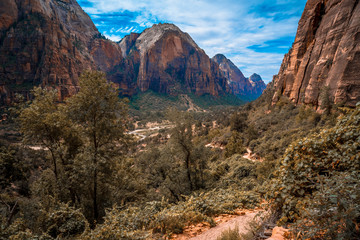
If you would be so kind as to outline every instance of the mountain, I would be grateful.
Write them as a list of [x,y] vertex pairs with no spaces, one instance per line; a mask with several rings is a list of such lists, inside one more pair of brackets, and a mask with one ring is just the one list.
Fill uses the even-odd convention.
[[[155,92],[169,94],[188,93],[190,92],[199,95],[209,94],[215,96],[221,95],[229,93],[229,88],[226,82],[226,78],[222,74],[216,63],[212,61],[187,33],[182,32],[178,27],[172,24],[156,24],[139,34],[131,34],[123,38],[119,44],[122,50],[126,63],[114,69],[114,73],[112,79],[120,85],[124,94],[132,94],[134,89],[140,92],[151,90]],[[132,86],[129,89],[123,88],[124,85]],[[130,72],[135,72],[135,74],[128,75],[130,67]]]
[[75,0],[51,0],[47,1],[35,0],[20,1],[12,0],[1,0],[0,6],[0,104],[9,103],[14,97],[15,93],[20,93],[28,97],[30,89],[36,85],[57,87],[60,99],[73,94],[77,91],[78,79],[80,73],[87,69],[99,69],[103,71],[107,71],[119,62],[122,58],[120,47],[109,40],[103,39],[88,15],[84,12]]
[[266,85],[262,79],[261,76],[255,73],[248,78],[248,80],[251,84],[251,88],[247,90],[247,95],[253,96],[254,100],[255,99],[261,95],[266,88]]
[[250,78],[246,78],[241,71],[232,61],[228,59],[222,54],[217,54],[211,59],[218,64],[220,69],[223,73],[226,78],[232,92],[236,95],[243,98],[251,99],[255,99],[261,95],[266,86],[259,75],[253,74]]
[[184,94],[223,96],[233,93],[241,98],[252,99],[259,94],[236,66],[226,61],[229,69],[224,72],[224,66],[209,58],[187,33],[182,32],[179,28],[172,24],[157,24],[147,29],[140,34],[132,33],[116,43],[103,37],[96,28],[92,21],[75,0],[29,0],[25,1],[11,0],[1,0],[0,8],[0,105],[8,104],[15,98],[15,94],[19,93],[29,99],[31,89],[35,86],[55,87],[58,91],[59,101],[77,92],[79,77],[84,70],[100,70],[106,73],[109,80],[117,84],[122,95],[129,96],[150,90],[156,93],[173,95]]
[[278,75],[274,77],[273,82],[275,89],[275,93],[272,100],[275,104],[281,95],[289,97],[291,101],[297,104],[310,104],[318,108],[321,106],[323,101],[330,101],[336,104],[343,104],[349,106],[355,106],[360,100],[360,71],[358,70],[360,66],[360,5],[358,0],[309,0],[306,5],[302,16],[300,20],[295,41],[290,51],[285,56]]

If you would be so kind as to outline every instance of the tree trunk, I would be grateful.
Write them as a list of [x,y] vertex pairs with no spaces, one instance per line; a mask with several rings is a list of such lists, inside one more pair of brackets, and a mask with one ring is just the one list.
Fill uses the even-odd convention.
[[50,147],[49,149],[51,153],[52,158],[54,167],[54,172],[55,176],[57,182],[58,179],[57,166],[57,165],[55,156],[52,149]]
[[98,215],[97,195],[97,170],[95,165],[94,176],[93,182],[94,180],[93,187],[94,187],[93,190],[93,208],[94,216],[94,220],[97,221],[99,216]]
[[186,150],[187,154],[186,152],[186,158],[185,162],[186,160],[187,176],[190,186],[190,191],[193,191],[194,188],[193,187],[192,178],[191,180],[190,165],[190,152]]
[[[93,204],[94,220],[97,221],[98,221],[99,216],[98,212],[97,195],[97,161],[98,147],[97,136],[95,130],[93,133],[94,152],[93,163],[94,167],[93,186]],[[96,122],[94,117],[94,126],[96,126]]]

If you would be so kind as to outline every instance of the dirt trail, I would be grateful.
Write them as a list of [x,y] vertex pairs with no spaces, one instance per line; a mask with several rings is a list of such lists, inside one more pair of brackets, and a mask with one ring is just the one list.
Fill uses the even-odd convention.
[[235,229],[236,226],[238,226],[239,232],[241,234],[243,234],[249,231],[249,223],[254,219],[258,212],[251,212],[253,213],[248,213],[244,215],[235,217],[236,218],[231,219],[228,221],[220,224],[215,227],[208,230],[195,237],[190,238],[188,239],[195,240],[215,240],[220,236],[221,236],[222,232],[226,231],[230,228],[231,229]]
[[252,149],[247,148],[246,151],[247,149],[247,154],[246,152],[243,156],[243,158],[250,160],[254,162],[262,162],[263,160],[263,159],[259,157],[250,150]]
[[182,94],[184,95],[180,95],[180,96],[184,102],[188,105],[189,108],[187,109],[188,113],[189,111],[202,112],[206,112],[206,111],[195,105],[189,97],[188,95]]
[[194,225],[188,226],[190,227],[185,228],[183,233],[178,235],[174,234],[170,239],[183,240],[208,240],[217,239],[217,237],[221,236],[222,232],[226,231],[229,229],[233,229],[237,226],[239,230],[239,233],[244,233],[248,232],[249,228],[249,223],[253,220],[257,221],[258,219],[259,213],[264,213],[264,211],[260,209],[255,210],[237,210],[236,213],[237,215],[222,214],[214,218],[214,220],[217,224],[217,227],[210,228],[210,223],[201,223]]

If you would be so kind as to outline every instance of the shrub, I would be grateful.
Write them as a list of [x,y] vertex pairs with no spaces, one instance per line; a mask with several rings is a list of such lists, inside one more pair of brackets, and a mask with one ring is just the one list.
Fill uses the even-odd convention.
[[227,230],[223,232],[222,232],[221,236],[216,239],[219,240],[241,240],[241,238],[239,232],[238,226],[237,225],[234,229],[230,229],[230,228]]
[[233,189],[223,190],[215,190],[207,192],[200,192],[196,193],[182,201],[175,204],[170,204],[165,201],[153,201],[137,206],[128,206],[124,208],[115,207],[107,212],[103,224],[99,224],[94,230],[85,234],[81,239],[147,239],[151,234],[151,232],[164,234],[181,233],[185,227],[191,224],[202,222],[207,222],[212,226],[216,225],[211,216],[226,213],[233,213],[236,208],[254,208],[259,202],[259,195],[251,192],[238,191]]
[[58,238],[62,239],[67,238],[72,238],[78,236],[84,232],[87,225],[87,222],[84,216],[79,209],[72,208],[68,204],[60,203],[55,208],[43,213],[42,218],[43,216],[43,224],[45,232],[49,235],[54,238]]
[[270,183],[270,188],[267,196],[274,200],[274,207],[281,211],[280,223],[291,222],[300,224],[305,218],[307,223],[300,228],[305,236],[312,238],[316,236],[327,239],[338,239],[344,236],[350,236],[354,234],[359,234],[359,228],[355,226],[360,223],[359,198],[358,186],[360,171],[360,105],[356,110],[340,119],[335,127],[307,137],[292,145],[288,148],[275,173],[275,177]]

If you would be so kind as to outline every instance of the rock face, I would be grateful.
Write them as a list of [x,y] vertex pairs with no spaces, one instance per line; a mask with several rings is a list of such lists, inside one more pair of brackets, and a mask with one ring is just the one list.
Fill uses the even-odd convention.
[[[156,24],[139,35],[132,34],[122,39],[119,44],[122,50],[126,64],[115,68],[115,77],[111,78],[122,86],[124,94],[131,94],[136,87],[138,91],[143,92],[149,90],[161,93],[170,94],[176,94],[186,92],[191,92],[198,95],[209,94],[216,96],[229,92],[229,87],[217,64],[210,59],[201,48],[200,49],[187,33],[182,32],[179,28],[172,24]],[[123,85],[132,86],[124,90]],[[135,72],[135,74],[129,74],[129,72]]]
[[235,92],[238,96],[246,95],[248,87],[252,89],[251,84],[234,65],[228,67],[228,74],[219,68],[219,64],[208,57],[205,53],[192,39],[188,34],[183,32],[173,24],[157,24],[140,34],[133,33],[123,38],[121,42],[116,43],[102,37],[89,17],[81,8],[75,0],[1,0],[0,8],[0,106],[11,102],[17,92],[30,98],[30,90],[37,85],[57,88],[60,101],[77,92],[79,77],[84,70],[100,70],[107,73],[108,79],[116,83],[122,94],[130,96],[137,93],[151,90],[155,92],[174,95],[188,93],[199,95],[209,94],[215,96],[222,95]]
[[59,97],[61,99],[73,94],[77,91],[78,76],[86,69],[98,69],[107,71],[122,60],[121,48],[113,42],[103,39],[91,20],[75,0],[26,0],[22,1],[12,0],[1,0],[0,6],[0,104],[5,104],[11,101],[16,93],[21,93],[26,96],[34,85],[52,86],[58,89]]
[[295,41],[291,49],[284,59],[278,75],[273,78],[275,93],[273,97],[273,103],[276,103],[281,95],[289,97],[291,101],[297,104],[310,104],[319,109],[325,97],[337,104],[343,104],[349,106],[354,106],[360,99],[360,5],[358,0],[308,0],[303,14],[300,21]]
[[266,88],[266,85],[262,79],[261,76],[255,73],[248,78],[248,80],[251,84],[251,88],[249,89],[247,94],[249,94],[255,97],[256,98],[260,96]]
[[250,99],[255,99],[261,95],[266,86],[259,75],[254,74],[249,78],[245,78],[245,77],[238,67],[234,65],[231,61],[221,54],[217,54],[211,59],[218,64],[220,69],[227,80],[231,90],[234,94],[240,97]]

